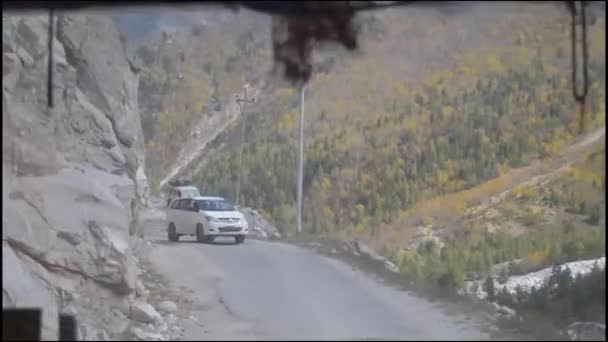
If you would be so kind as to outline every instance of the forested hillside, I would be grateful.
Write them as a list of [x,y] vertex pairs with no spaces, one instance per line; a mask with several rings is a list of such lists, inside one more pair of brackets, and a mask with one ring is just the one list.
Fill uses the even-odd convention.
[[465,278],[474,279],[487,275],[495,264],[509,263],[508,267],[503,268],[504,276],[525,274],[550,266],[578,260],[594,259],[605,255],[605,138],[583,149],[579,161],[558,171],[540,176],[533,181],[518,185],[502,196],[496,197],[489,205],[471,206],[459,219],[451,222],[463,229],[451,229],[444,239],[445,243],[440,245],[430,240],[410,250],[390,251],[403,273],[416,279],[424,281],[438,281],[450,286],[461,287]]
[[[422,200],[467,189],[536,160],[552,155],[570,143],[578,133],[578,119],[570,82],[569,17],[565,11],[552,5],[507,4],[485,5],[448,14],[437,10],[399,10],[378,14],[366,37],[363,53],[326,72],[317,72],[307,90],[306,146],[304,219],[306,231],[334,235],[376,237],[378,232],[393,224],[411,207]],[[293,228],[297,149],[297,96],[292,89],[282,88],[256,108],[249,124],[241,202],[248,206],[262,209],[287,233]],[[605,124],[604,17],[596,15],[590,30],[591,80],[587,121],[588,130]],[[213,158],[194,179],[205,192],[232,197],[237,168],[236,149]],[[444,209],[457,213],[464,211],[466,204],[457,202]]]

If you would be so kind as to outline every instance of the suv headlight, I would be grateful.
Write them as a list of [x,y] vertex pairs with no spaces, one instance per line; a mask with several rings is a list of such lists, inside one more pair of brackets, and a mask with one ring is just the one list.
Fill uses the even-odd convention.
[[220,220],[215,217],[209,216],[205,216],[205,219],[210,222],[220,222],[218,221]]

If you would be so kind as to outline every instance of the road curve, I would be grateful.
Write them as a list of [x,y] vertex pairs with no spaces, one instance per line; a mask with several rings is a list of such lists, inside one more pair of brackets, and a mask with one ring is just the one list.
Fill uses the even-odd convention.
[[229,239],[226,243],[202,244],[186,241],[174,243],[162,242],[157,245],[173,265],[185,265],[181,270],[171,270],[173,281],[195,287],[203,269],[195,266],[201,261],[200,267],[211,268],[219,279],[219,295],[224,304],[231,313],[249,324],[256,331],[256,335],[271,339],[402,339],[413,340],[424,339],[456,340],[487,339],[491,337],[481,331],[480,323],[475,323],[464,315],[447,314],[439,305],[382,284],[339,261],[322,256],[308,250],[283,243],[249,240],[241,245],[233,245]]

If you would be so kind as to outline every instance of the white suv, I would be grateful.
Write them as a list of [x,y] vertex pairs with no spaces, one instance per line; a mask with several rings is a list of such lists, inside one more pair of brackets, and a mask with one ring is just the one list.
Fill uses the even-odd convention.
[[199,197],[179,199],[173,201],[167,211],[168,231],[168,239],[171,241],[177,241],[181,235],[187,235],[196,236],[198,242],[211,242],[215,237],[222,236],[230,236],[234,237],[236,243],[243,243],[248,233],[248,224],[243,214],[238,211],[228,202],[222,198],[218,197]]

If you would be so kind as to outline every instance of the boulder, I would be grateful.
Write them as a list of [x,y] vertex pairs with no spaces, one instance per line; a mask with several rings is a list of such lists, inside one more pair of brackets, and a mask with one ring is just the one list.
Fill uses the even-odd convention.
[[119,335],[125,332],[129,327],[130,321],[127,316],[121,312],[117,310],[110,310],[110,314],[112,317],[112,323],[109,327],[110,331],[113,335]]
[[26,67],[30,68],[34,66],[34,58],[24,49],[20,47],[17,50],[17,55],[21,61],[22,65]]
[[253,229],[254,232],[260,235],[261,238],[266,239],[268,238],[268,234],[261,228],[257,226],[256,225]]
[[80,325],[79,331],[77,333],[78,340],[87,341],[108,341],[109,337],[108,333],[103,329],[96,328],[91,325],[85,323]]
[[599,340],[597,341],[606,340],[605,329],[605,324],[594,322],[574,322],[569,325],[567,329],[567,333],[572,341]]
[[153,306],[143,301],[138,300],[131,304],[130,314],[130,318],[136,321],[143,323],[153,323],[162,324],[163,320],[162,316],[155,310]]
[[499,314],[510,317],[516,315],[516,311],[508,307],[500,305],[496,303],[492,302],[491,304],[492,306]]
[[175,323],[177,319],[174,313],[170,313],[166,315],[165,321],[169,324],[173,324]]
[[141,280],[138,280],[137,279],[135,288],[136,296],[141,298],[142,297],[146,297],[149,295],[149,291],[145,288]]
[[355,250],[361,254],[362,255],[372,259],[372,260],[379,261],[385,261],[384,257],[381,256],[374,250],[370,247],[360,242],[356,241],[355,242]]
[[263,217],[260,213],[255,210],[248,208],[241,208],[240,210],[243,214],[250,228],[252,235],[258,238],[267,239],[271,237],[279,240],[281,236],[276,227],[270,222]]
[[2,64],[3,71],[3,75],[2,80],[3,90],[9,94],[11,93],[17,81],[20,71],[22,65],[20,60],[17,54],[13,53],[3,53],[3,66]]
[[174,302],[170,301],[164,301],[159,304],[159,309],[163,312],[172,314],[176,312],[177,310],[177,306]]
[[385,260],[385,267],[390,271],[394,273],[399,273],[399,270],[397,266],[393,263],[387,260]]
[[166,340],[161,334],[145,331],[142,329],[138,327],[133,327],[130,331],[133,336],[140,340],[149,341],[161,341]]
[[489,208],[483,215],[484,219],[489,220],[493,219],[499,216],[500,214],[496,209],[492,208]]

